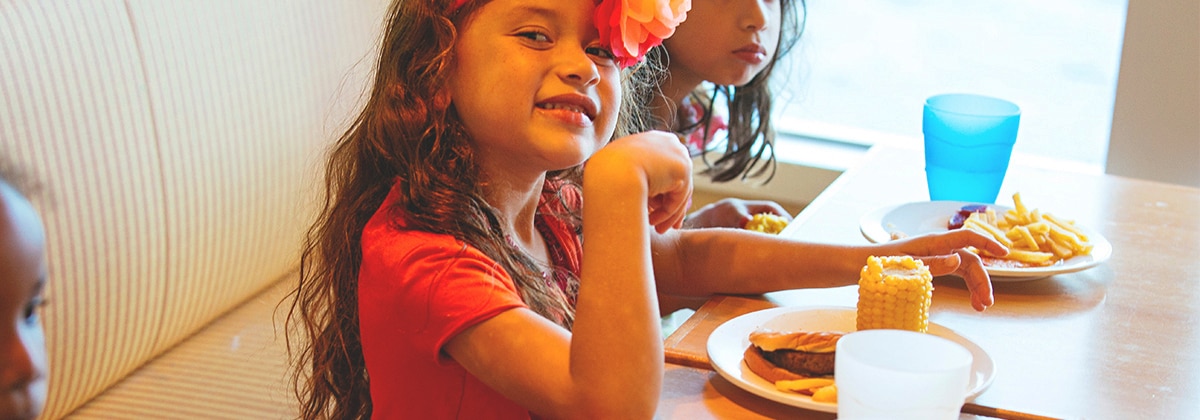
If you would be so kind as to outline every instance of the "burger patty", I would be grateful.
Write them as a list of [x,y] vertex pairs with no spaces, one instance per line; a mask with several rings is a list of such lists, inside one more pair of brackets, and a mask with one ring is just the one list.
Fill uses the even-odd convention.
[[763,357],[775,365],[796,373],[808,376],[825,376],[834,374],[835,358],[835,352],[823,353],[813,353],[791,350],[786,350],[783,349],[774,351],[762,351]]

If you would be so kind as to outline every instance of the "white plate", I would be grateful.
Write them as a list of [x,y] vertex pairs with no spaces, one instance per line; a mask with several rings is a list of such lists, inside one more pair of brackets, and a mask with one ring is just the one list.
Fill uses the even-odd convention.
[[[807,395],[777,390],[774,385],[755,374],[743,362],[743,354],[749,345],[749,334],[762,327],[778,330],[790,329],[851,332],[856,331],[856,309],[852,307],[828,306],[810,306],[806,307],[784,307],[761,310],[734,318],[718,326],[709,337],[707,344],[708,355],[714,367],[720,375],[742,389],[770,400],[789,405],[818,411],[834,413],[837,407],[836,403],[815,402]],[[965,394],[966,401],[972,401],[992,383],[995,373],[995,366],[991,358],[980,346],[946,328],[931,322],[928,333],[948,339],[964,346],[973,356],[972,375]]]
[[[909,236],[914,236],[932,232],[946,231],[950,219],[963,206],[976,203],[956,201],[925,201],[882,207],[871,212],[861,218],[860,229],[865,238],[873,242],[879,243],[891,240],[893,232],[901,232]],[[1032,280],[1054,275],[1080,271],[1096,266],[1110,258],[1113,246],[1101,234],[1084,226],[1075,225],[1087,235],[1094,248],[1090,255],[1074,257],[1046,267],[1015,268],[985,267],[993,282],[1006,282]],[[999,213],[1011,209],[1011,207],[987,204]]]

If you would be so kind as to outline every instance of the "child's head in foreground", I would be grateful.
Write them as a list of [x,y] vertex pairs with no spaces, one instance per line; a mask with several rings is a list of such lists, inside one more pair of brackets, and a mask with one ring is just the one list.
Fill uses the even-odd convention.
[[47,267],[45,255],[45,236],[40,218],[31,203],[13,184],[13,177],[0,169],[0,419],[22,419],[35,418],[41,413],[47,393],[48,372],[43,329],[39,315],[47,276]]

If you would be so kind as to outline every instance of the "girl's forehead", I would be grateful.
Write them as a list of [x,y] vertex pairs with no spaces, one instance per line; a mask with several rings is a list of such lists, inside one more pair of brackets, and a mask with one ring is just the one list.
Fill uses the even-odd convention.
[[[21,278],[37,279],[44,276],[45,266],[45,234],[41,220],[31,203],[8,185],[0,183],[0,282],[7,281],[12,275]],[[27,292],[22,292],[20,296],[25,297]]]
[[[529,3],[539,5],[570,4],[589,4],[594,6],[602,2],[604,0],[559,0],[555,1],[535,0],[524,0],[526,1],[514,2],[517,3]],[[469,2],[469,0],[455,0],[448,11],[451,13]],[[495,3],[503,3],[503,0],[486,0],[478,2],[484,5]],[[607,0],[610,1],[622,1],[620,0]]]
[[487,11],[494,18],[515,20],[536,17],[551,19],[579,21],[591,25],[594,21],[592,12],[595,4],[589,0],[546,1],[542,0],[492,0],[482,7],[480,11]]
[[576,33],[587,39],[597,39],[598,33],[595,23],[594,14],[595,9],[590,0],[545,1],[541,0],[492,0],[475,11],[460,29],[466,32],[481,30],[491,34],[522,32],[527,30],[546,31],[554,38],[565,33]]

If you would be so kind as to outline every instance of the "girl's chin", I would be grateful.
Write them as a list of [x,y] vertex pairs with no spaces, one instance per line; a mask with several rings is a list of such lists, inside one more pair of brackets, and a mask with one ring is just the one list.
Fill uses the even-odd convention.
[[713,78],[708,80],[709,82],[717,85],[721,85],[741,87],[751,82],[764,68],[745,68],[740,71],[731,72],[720,77]]

